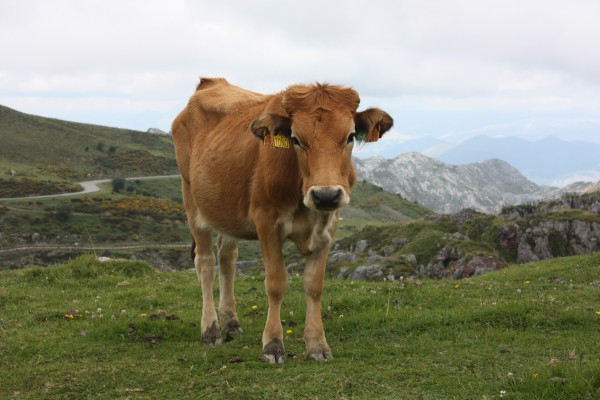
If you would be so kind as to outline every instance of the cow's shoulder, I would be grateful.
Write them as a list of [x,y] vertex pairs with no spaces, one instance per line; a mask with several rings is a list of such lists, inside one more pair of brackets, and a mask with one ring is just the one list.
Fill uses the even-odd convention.
[[226,80],[222,78],[208,78],[202,77],[195,92],[190,101],[200,106],[203,111],[210,113],[227,114],[239,111],[252,106],[264,103],[268,100],[269,96],[247,90],[231,84]]

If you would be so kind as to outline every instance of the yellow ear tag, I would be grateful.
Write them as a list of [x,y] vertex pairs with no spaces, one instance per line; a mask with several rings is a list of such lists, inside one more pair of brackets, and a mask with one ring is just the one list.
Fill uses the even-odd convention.
[[276,134],[273,139],[275,149],[276,148],[284,148],[286,149],[290,147],[290,143],[288,138],[282,134]]

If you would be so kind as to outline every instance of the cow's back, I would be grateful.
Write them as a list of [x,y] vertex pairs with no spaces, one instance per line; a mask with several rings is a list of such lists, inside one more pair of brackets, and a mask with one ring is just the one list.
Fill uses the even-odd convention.
[[203,141],[203,137],[207,137],[220,123],[234,115],[240,115],[246,109],[254,107],[267,101],[268,96],[246,90],[233,85],[221,78],[201,78],[196,91],[189,100],[188,104],[173,122],[172,129],[178,165],[183,178],[189,182],[191,150],[194,144]]
[[234,236],[251,238],[255,233],[255,227],[248,215],[251,185],[256,167],[258,147],[262,145],[251,132],[249,128],[253,120],[262,110],[270,97],[245,90],[230,84],[223,79],[211,79],[203,78],[196,91],[189,101],[186,107],[175,120],[172,128],[178,164],[182,177],[189,185],[201,220],[221,232]]

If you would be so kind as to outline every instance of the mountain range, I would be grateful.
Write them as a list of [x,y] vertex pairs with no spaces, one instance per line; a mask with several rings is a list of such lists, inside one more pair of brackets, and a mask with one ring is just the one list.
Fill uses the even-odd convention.
[[481,135],[474,137],[454,146],[440,146],[444,142],[439,142],[430,147],[420,150],[415,149],[406,151],[419,151],[426,155],[435,157],[439,160],[449,164],[458,165],[481,162],[495,158],[504,160],[516,168],[529,179],[539,184],[561,186],[578,181],[600,181],[600,143],[576,141],[568,141],[553,137],[548,137],[535,141],[530,141],[514,137],[490,137]]
[[375,157],[368,159],[355,159],[355,167],[358,179],[376,184],[388,191],[399,194],[406,199],[414,201],[437,212],[454,213],[466,208],[471,208],[490,213],[498,213],[503,206],[537,201],[554,197],[566,192],[586,190],[591,184],[578,183],[563,188],[540,186],[528,179],[515,168],[505,161],[494,159],[487,160],[481,163],[474,163],[462,165],[450,165],[415,152],[402,154],[394,159]]

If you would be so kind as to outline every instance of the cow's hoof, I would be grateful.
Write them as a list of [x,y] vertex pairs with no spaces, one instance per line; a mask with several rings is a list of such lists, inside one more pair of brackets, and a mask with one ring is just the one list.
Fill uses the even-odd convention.
[[329,351],[325,351],[327,352],[308,353],[306,357],[307,360],[322,361],[332,360],[333,358],[333,354]]
[[321,361],[332,360],[333,356],[331,351],[328,345],[325,340],[322,340],[311,343],[311,345],[307,345],[306,359],[309,360]]
[[213,322],[210,328],[206,329],[202,334],[201,340],[203,344],[212,345],[217,345],[222,343],[221,334],[216,322]]
[[241,325],[238,319],[236,314],[233,312],[224,312],[219,314],[219,318],[220,324],[224,333],[230,334],[234,334],[241,333],[242,331]]
[[263,348],[260,359],[265,362],[271,364],[282,364],[286,362],[286,356],[283,344],[280,339],[274,339]]
[[224,342],[229,342],[235,339],[236,336],[243,332],[241,327],[238,321],[237,320],[233,321],[228,322],[224,330],[225,336]]
[[232,319],[225,324],[225,331],[229,334],[233,334],[242,333],[243,331],[240,322],[236,319]]

